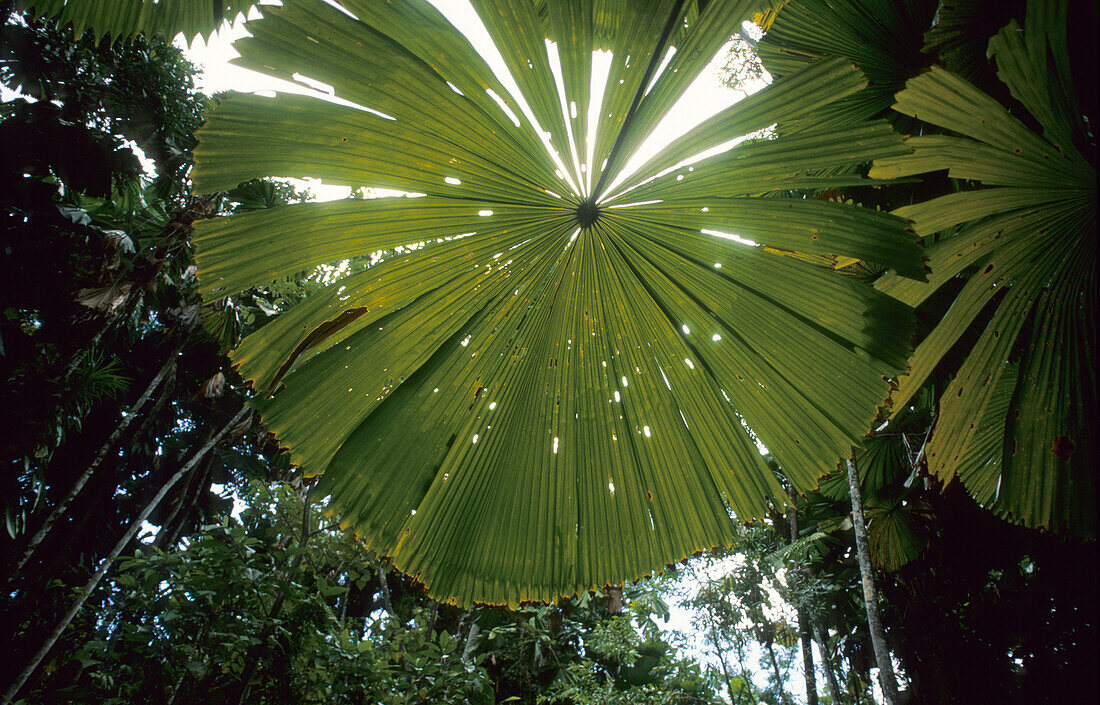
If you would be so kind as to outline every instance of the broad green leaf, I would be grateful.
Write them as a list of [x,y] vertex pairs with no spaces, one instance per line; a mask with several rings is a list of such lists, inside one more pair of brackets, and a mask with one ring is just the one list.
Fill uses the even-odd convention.
[[928,526],[931,522],[930,510],[919,502],[904,502],[898,497],[885,498],[873,497],[867,501],[866,512],[868,523],[868,541],[872,562],[876,568],[889,572],[896,571],[919,556],[927,544]]
[[110,36],[112,42],[143,33],[149,35],[161,34],[170,40],[181,31],[190,40],[198,36],[208,37],[226,20],[233,20],[239,13],[245,13],[256,4],[255,0],[223,0],[219,2],[208,0],[28,0],[27,4],[36,16],[56,17],[62,25],[71,24],[77,37],[89,29],[98,38]]
[[830,57],[845,57],[863,70],[871,85],[867,90],[841,100],[798,120],[787,120],[782,125],[787,129],[801,129],[810,125],[844,127],[875,117],[898,118],[888,114],[895,92],[929,62],[928,57],[920,53],[924,30],[928,28],[939,3],[929,0],[792,0],[785,4],[759,45],[760,57],[766,69],[775,76],[789,76],[812,64]]
[[[946,168],[950,177],[981,183],[982,188],[964,190],[894,211],[912,220],[918,235],[940,234],[939,241],[925,249],[933,273],[927,285],[887,274],[877,287],[916,307],[949,280],[974,269],[942,319],[916,348],[908,375],[903,377],[894,400],[900,410],[939,366],[957,370],[940,403],[940,417],[928,448],[929,469],[948,482],[957,475],[978,501],[1002,516],[1029,526],[1093,536],[1095,472],[1089,439],[1096,413],[1097,385],[1090,356],[1096,348],[1094,318],[1096,314],[1096,177],[1093,146],[1085,155],[1077,148],[1087,140],[1066,64],[1064,3],[1031,1],[1023,32],[1014,21],[989,42],[999,77],[1042,128],[1039,136],[995,100],[958,76],[938,68],[910,81],[897,98],[896,110],[955,132],[958,136],[912,137],[913,154],[877,160],[870,176],[890,178]],[[969,351],[959,344],[968,331],[981,330]]]
[[[843,58],[815,63],[705,122],[612,193],[608,188],[643,140],[756,3],[587,0],[546,3],[546,13],[521,0],[480,0],[474,3],[537,121],[570,173],[562,173],[528,119],[511,120],[522,111],[466,39],[426,2],[344,1],[345,13],[319,0],[297,0],[250,22],[239,63],[283,77],[304,76],[332,85],[337,98],[233,96],[222,102],[200,134],[194,181],[200,190],[224,189],[258,176],[316,176],[330,183],[414,191],[423,197],[298,204],[199,223],[194,240],[202,295],[213,301],[283,277],[374,252],[382,261],[336,282],[255,332],[232,354],[242,373],[266,397],[255,404],[295,461],[320,481],[347,525],[441,600],[516,604],[568,595],[652,573],[692,552],[730,543],[736,520],[760,519],[785,493],[756,446],[765,444],[799,492],[816,486],[819,467],[833,465],[859,441],[909,354],[912,315],[909,305],[786,253],[875,258],[917,278],[926,276],[908,223],[895,215],[806,198],[804,190],[864,181],[857,169],[874,159],[910,152],[883,122],[757,141],[683,168],[678,162],[786,119],[803,118],[866,86],[862,74]],[[613,53],[596,125],[585,124],[596,50]],[[547,40],[556,43],[562,85],[547,54]],[[850,170],[844,178],[814,175],[839,166]]]

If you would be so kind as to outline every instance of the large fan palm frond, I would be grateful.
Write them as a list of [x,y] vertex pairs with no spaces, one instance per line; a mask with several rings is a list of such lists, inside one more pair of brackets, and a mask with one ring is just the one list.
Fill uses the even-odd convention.
[[889,110],[896,92],[929,63],[929,57],[921,53],[924,34],[939,6],[935,0],[792,0],[785,4],[759,46],[762,63],[771,74],[778,77],[790,75],[823,58],[842,56],[856,64],[865,74],[870,84],[867,90],[848,96],[798,120],[784,123],[787,129],[800,129],[808,125],[848,126],[876,117],[899,118]]
[[108,35],[113,42],[139,34],[153,35],[162,34],[169,40],[181,32],[190,40],[198,36],[208,37],[226,20],[232,20],[240,13],[245,13],[256,4],[256,0],[30,0],[26,3],[36,16],[55,17],[61,25],[71,24],[77,37],[89,29],[98,39]]
[[[742,521],[765,515],[768,502],[785,496],[754,442],[766,444],[796,489],[810,488],[863,434],[909,353],[910,307],[852,280],[775,252],[779,250],[869,258],[922,278],[920,251],[902,218],[803,197],[792,191],[863,182],[858,175],[814,176],[827,169],[909,151],[883,122],[753,141],[685,167],[683,159],[852,95],[867,83],[858,70],[841,59],[818,62],[722,112],[653,157],[635,178],[621,168],[756,3],[743,1],[591,0],[537,4],[518,0],[478,0],[474,3],[538,125],[534,125],[464,36],[427,2],[342,1],[343,11],[317,0],[268,8],[237,47],[243,64],[282,77],[304,76],[331,85],[343,104],[303,96],[236,96],[224,101],[200,133],[195,180],[199,190],[220,190],[259,176],[312,176],[334,184],[396,189],[424,196],[293,205],[202,223],[195,238],[200,287],[211,300],[275,279],[381,249],[391,252],[385,261],[335,283],[248,337],[233,355],[243,374],[269,397],[257,403],[270,427],[309,473],[318,475],[346,524],[442,600],[505,603],[548,599],[646,574],[695,551],[732,541],[731,511]],[[592,83],[594,51],[612,52],[605,86]],[[560,83],[547,51],[550,39],[560,60]]]
[[877,160],[872,175],[896,177],[946,169],[952,177],[983,185],[896,210],[913,221],[919,235],[943,237],[927,249],[933,274],[925,285],[893,275],[881,279],[877,287],[916,307],[959,274],[975,270],[942,319],[918,347],[895,400],[900,408],[953,352],[968,330],[983,329],[942,397],[939,421],[928,446],[929,468],[948,482],[957,475],[978,501],[1003,516],[1030,526],[1095,533],[1095,469],[1090,440],[1096,420],[1097,383],[1092,360],[1096,349],[1096,193],[1095,144],[1075,97],[1065,41],[1066,3],[1031,0],[1023,32],[1014,21],[989,42],[1000,78],[1043,130],[1040,137],[1005,108],[960,77],[939,68],[912,80],[898,96],[896,110],[950,130],[953,134],[910,138],[913,155]]
[[1014,17],[1022,17],[1026,7],[1026,0],[1006,0],[996,3],[989,3],[982,0],[953,0],[942,5],[937,12],[935,24],[925,34],[924,52],[937,58],[944,67],[979,87],[986,87],[996,82],[986,52],[989,40]]

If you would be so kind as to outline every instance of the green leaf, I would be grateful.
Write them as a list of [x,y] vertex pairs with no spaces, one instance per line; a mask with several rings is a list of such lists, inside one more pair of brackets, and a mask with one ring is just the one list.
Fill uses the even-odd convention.
[[783,122],[785,129],[803,129],[810,125],[840,127],[849,126],[873,117],[890,117],[889,110],[895,92],[928,63],[929,58],[919,52],[923,43],[923,32],[930,24],[939,4],[931,0],[792,0],[785,4],[759,45],[760,58],[766,69],[775,76],[788,76],[828,57],[846,57],[864,72],[871,84],[869,89],[845,98],[807,116]]
[[930,512],[916,501],[905,502],[899,497],[873,497],[867,501],[866,513],[868,522],[868,540],[872,561],[876,568],[889,572],[895,571],[918,557],[927,544],[928,526],[931,520]]
[[[814,201],[798,191],[841,182],[816,172],[844,167],[846,184],[865,182],[855,171],[871,160],[910,151],[886,124],[873,123],[754,142],[655,178],[680,160],[783,120],[805,117],[866,85],[861,73],[841,58],[812,65],[705,122],[629,180],[618,179],[628,158],[756,3],[714,0],[703,9],[666,0],[549,3],[545,17],[521,0],[481,0],[474,4],[565,168],[561,172],[527,119],[513,123],[488,90],[519,117],[523,113],[463,36],[426,2],[345,1],[349,15],[318,0],[268,7],[239,44],[241,64],[283,77],[299,74],[328,83],[349,105],[300,96],[229,97],[209,118],[196,151],[196,188],[225,189],[258,176],[317,176],[328,182],[416,191],[423,197],[287,205],[198,224],[195,241],[201,291],[210,301],[324,264],[375,253],[376,262],[308,299],[252,334],[232,355],[241,372],[265,397],[254,402],[295,463],[316,476],[349,527],[443,601],[506,603],[553,599],[657,571],[688,554],[732,541],[737,520],[760,519],[785,492],[755,446],[765,443],[796,490],[805,491],[861,438],[908,355],[913,313],[906,304],[787,253],[869,257],[924,278],[919,251],[904,219],[866,209]],[[593,137],[593,157],[570,151],[584,131],[593,49],[614,53]],[[546,39],[558,40],[565,104],[547,64]]]
[[[1014,21],[989,42],[1000,79],[1043,129],[1039,136],[1007,109],[960,77],[938,68],[910,81],[897,98],[897,110],[959,134],[909,139],[913,154],[876,160],[871,177],[890,178],[946,168],[950,177],[978,181],[982,186],[898,209],[895,213],[910,218],[919,235],[941,235],[926,251],[933,274],[927,285],[887,274],[876,287],[917,306],[944,284],[975,268],[947,311],[919,346],[893,400],[900,411],[940,366],[956,372],[941,399],[939,420],[927,448],[929,469],[948,482],[957,475],[980,503],[1002,516],[1025,525],[1092,536],[1095,531],[1095,469],[1089,441],[1097,402],[1096,376],[1090,358],[1096,347],[1096,204],[1095,148],[1079,151],[1086,138],[1080,109],[1076,107],[1065,48],[1065,3],[1030,1],[1024,31]],[[958,343],[973,329],[981,331],[968,351]]]
[[88,29],[98,38],[110,35],[112,42],[139,34],[162,34],[169,40],[182,31],[189,41],[198,36],[208,37],[226,20],[233,20],[239,13],[246,13],[256,4],[255,0],[222,0],[216,3],[209,0],[29,0],[26,4],[33,10],[35,15],[55,17],[61,25],[72,24],[75,35],[80,36]]

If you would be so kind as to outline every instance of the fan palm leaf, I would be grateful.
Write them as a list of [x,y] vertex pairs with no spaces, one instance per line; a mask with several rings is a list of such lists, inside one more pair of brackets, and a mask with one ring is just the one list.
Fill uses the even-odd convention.
[[[942,396],[939,421],[928,446],[929,469],[948,482],[958,476],[979,502],[1006,518],[1035,527],[1070,530],[1090,537],[1095,531],[1094,470],[1089,437],[1095,424],[1097,389],[1091,358],[1096,347],[1096,207],[1095,147],[1075,97],[1065,41],[1066,3],[1030,1],[1023,32],[1014,21],[989,42],[998,75],[1043,131],[1038,135],[1000,104],[957,75],[937,68],[911,81],[898,96],[896,110],[950,130],[949,134],[911,138],[912,155],[877,160],[871,174],[894,177],[947,169],[950,176],[982,185],[894,211],[912,220],[919,235],[942,237],[926,249],[934,273],[928,283],[914,286],[902,277],[886,276],[877,287],[916,307],[960,273],[974,271],[943,318],[916,348],[909,374],[894,399],[901,409],[940,365],[958,365],[955,377]],[[982,330],[960,365],[951,357],[967,330]]]
[[140,34],[154,35],[161,34],[170,40],[181,31],[189,40],[199,36],[208,37],[226,20],[232,20],[240,13],[245,13],[256,4],[256,0],[31,0],[26,3],[36,16],[55,17],[61,25],[71,24],[77,37],[89,29],[98,39],[108,35],[114,41]]
[[798,121],[783,123],[787,129],[800,129],[807,125],[849,126],[874,117],[901,117],[890,112],[894,94],[930,61],[920,53],[924,31],[930,24],[939,4],[931,0],[792,0],[785,4],[759,46],[761,59],[766,69],[774,76],[787,76],[823,58],[844,56],[857,65],[866,75],[870,83],[868,89],[830,104]]
[[[537,125],[464,36],[427,2],[344,1],[342,10],[317,0],[266,8],[238,46],[242,64],[281,77],[305,76],[331,85],[342,103],[298,96],[233,96],[211,115],[196,153],[196,189],[217,191],[260,176],[312,176],[330,183],[396,189],[424,196],[297,204],[200,223],[195,238],[200,290],[212,300],[329,262],[386,250],[384,261],[331,285],[245,339],[232,358],[264,398],[256,404],[295,462],[317,475],[348,526],[441,599],[462,603],[546,600],[649,573],[690,553],[732,541],[731,511],[741,521],[760,517],[785,493],[754,444],[765,442],[796,489],[807,489],[862,436],[909,352],[910,307],[854,281],[774,251],[778,249],[874,258],[918,278],[924,275],[919,248],[898,216],[805,198],[796,191],[866,181],[858,175],[814,176],[823,170],[909,151],[883,122],[746,143],[686,167],[685,158],[854,94],[867,84],[861,73],[842,58],[818,62],[711,118],[628,177],[621,167],[756,3],[593,0],[548,3],[544,16],[520,0],[479,0],[475,3]],[[613,52],[605,91],[591,87],[592,57],[595,50]],[[588,98],[599,106],[597,124],[583,123]],[[556,44],[561,81],[546,48]]]

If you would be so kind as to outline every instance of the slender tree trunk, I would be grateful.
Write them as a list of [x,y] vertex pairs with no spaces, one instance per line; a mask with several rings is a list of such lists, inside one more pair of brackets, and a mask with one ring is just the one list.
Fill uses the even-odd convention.
[[219,442],[232,430],[250,410],[245,405],[224,427],[207,441],[176,473],[172,475],[132,522],[129,528],[84,587],[80,594],[47,638],[42,646],[3,696],[4,705],[10,704],[23,686],[50,651],[113,564],[116,559],[139,531],[143,522],[149,517],[172,487],[185,475]]
[[733,677],[729,670],[727,663],[725,661],[724,655],[721,650],[715,645],[714,651],[725,680],[727,689],[730,699],[731,705],[738,705],[740,698],[737,697],[733,686]]
[[170,401],[175,390],[177,381],[178,364],[174,371],[166,377],[151,407],[143,414],[144,418],[132,432],[132,439],[143,438],[154,424],[157,417],[167,402]]
[[772,641],[768,639],[766,646],[770,659],[776,681],[776,687],[783,702],[787,705],[793,705],[793,704],[783,685],[783,681]]
[[[750,685],[749,691],[746,695],[746,700],[748,700],[748,705],[756,705],[753,701],[751,684],[752,680],[744,664],[744,646],[743,642],[734,641],[734,646],[737,656],[737,660],[739,672],[739,676],[745,683]],[[741,693],[745,693],[744,688]]]
[[167,702],[167,705],[173,705],[183,684],[187,671],[183,670],[177,678],[173,686],[170,697]]
[[809,619],[804,609],[796,609],[798,626],[800,634],[800,642],[807,698],[807,705],[818,705],[818,697],[815,665],[812,648],[812,638],[809,625]]
[[[810,620],[805,609],[799,605],[796,609],[798,626],[800,634],[801,652],[806,683],[807,705],[818,705],[818,699],[815,668],[812,647],[812,639],[810,627]],[[799,531],[798,527],[797,508],[793,507],[788,512],[790,531],[790,542],[792,546],[798,539]],[[807,577],[804,571],[800,569],[795,572],[791,579],[802,581]]]
[[[733,685],[733,676],[725,659],[726,652],[720,641],[720,632],[710,609],[708,609],[702,614],[707,624],[706,632],[704,632],[704,644],[709,643],[713,648],[714,655],[720,667],[732,705],[740,705],[740,699],[736,695]],[[741,649],[735,646],[743,675],[744,669],[741,660]],[[693,569],[692,578],[699,583],[698,574]]]
[[469,663],[472,657],[473,652],[476,647],[479,634],[481,630],[480,625],[474,620],[470,626],[468,633],[466,643],[461,658],[464,663]]
[[341,605],[340,614],[338,620],[341,626],[346,626],[346,621],[347,609],[351,594],[350,580],[349,583],[349,589],[345,592]]
[[439,603],[433,600],[425,630],[425,637],[428,641],[433,639],[432,634],[437,620]]
[[377,566],[377,571],[380,582],[380,586],[383,597],[383,605],[387,613],[393,618],[397,618],[392,602],[386,573],[380,561]]
[[831,700],[834,705],[841,705],[844,701],[841,696],[839,685],[836,677],[833,660],[827,642],[827,636],[816,622],[812,622],[812,627],[815,639],[819,644],[821,652],[824,670]]
[[[380,581],[384,607],[391,618],[398,619],[397,615],[393,606],[386,574],[380,561],[377,566],[378,576]],[[409,662],[407,658],[407,650],[403,643],[400,647],[401,655],[401,663],[405,671],[410,672],[415,670]],[[469,642],[466,647],[469,649]]]
[[815,666],[812,648],[812,636],[810,626],[810,619],[804,609],[798,609],[797,617],[800,634],[801,652],[806,683],[807,705],[818,705],[818,697]]
[[876,663],[879,669],[879,680],[888,705],[899,705],[898,686],[877,604],[876,592],[870,558],[866,524],[863,509],[860,483],[855,461],[848,458],[847,463],[858,561],[860,569],[863,595]]
[[621,585],[610,585],[605,590],[607,597],[607,607],[609,615],[617,615],[621,613],[624,607],[624,599]]
[[43,524],[33,536],[15,568],[12,574],[18,574],[33,555],[37,548],[45,539],[54,525],[65,513],[72,502],[79,494],[110,451],[167,375],[175,368],[177,355],[186,341],[186,337],[170,353],[168,359],[141,395],[124,414],[118,425],[100,449],[90,464],[71,489],[47,517]]
[[162,522],[160,531],[154,540],[153,545],[163,550],[172,550],[177,544],[190,514],[197,506],[200,494],[203,488],[208,486],[213,459],[208,456],[205,462],[193,470],[179,494],[179,499],[175,504],[167,518]]

